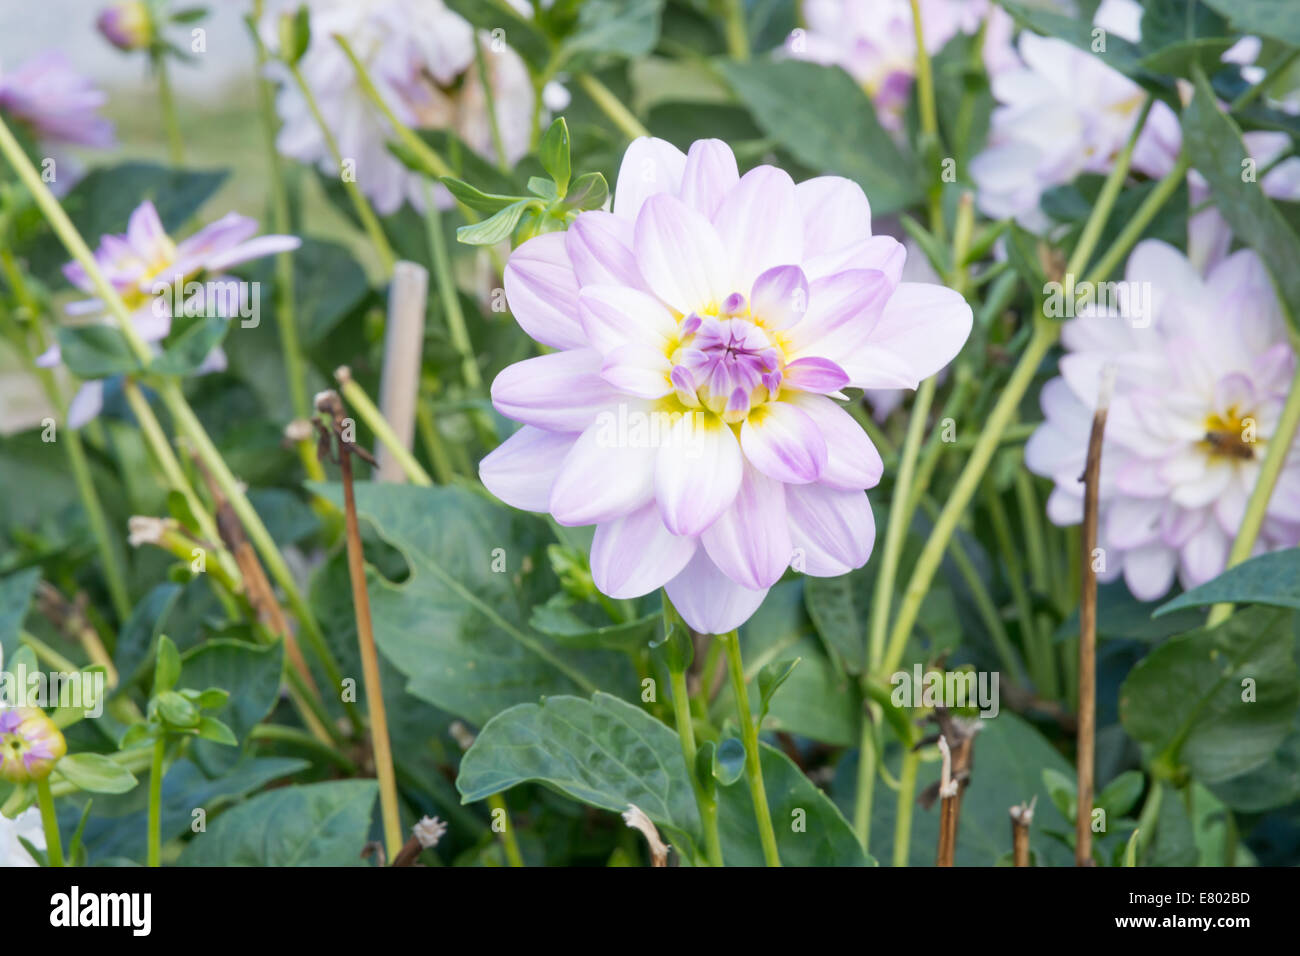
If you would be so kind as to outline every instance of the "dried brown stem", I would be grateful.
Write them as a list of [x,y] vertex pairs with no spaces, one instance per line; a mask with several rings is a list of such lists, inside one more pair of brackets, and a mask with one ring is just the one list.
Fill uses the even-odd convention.
[[1112,365],[1103,371],[1097,405],[1091,428],[1084,475],[1084,510],[1081,540],[1081,567],[1082,575],[1078,672],[1077,771],[1076,866],[1093,866],[1091,820],[1094,798],[1096,706],[1096,639],[1097,583],[1094,556],[1097,541],[1099,485],[1103,440],[1115,371]]
[[967,787],[973,770],[973,749],[974,737],[983,727],[978,720],[971,721],[953,717],[945,708],[936,708],[935,716],[940,726],[940,734],[937,740],[943,759],[943,767],[940,782],[921,795],[920,800],[923,806],[932,805],[936,796],[940,801],[940,830],[936,865],[942,867],[954,867],[962,798]]
[[1030,802],[1011,807],[1009,812],[1012,823],[1013,863],[1014,867],[1030,867],[1030,827],[1032,823],[1036,801],[1036,795]]

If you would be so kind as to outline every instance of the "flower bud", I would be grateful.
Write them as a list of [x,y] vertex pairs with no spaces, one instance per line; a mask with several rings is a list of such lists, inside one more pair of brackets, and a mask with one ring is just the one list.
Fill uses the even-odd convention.
[[0,708],[0,778],[15,783],[42,780],[48,777],[54,765],[67,751],[66,742],[61,732],[42,710],[30,707]]
[[128,51],[143,49],[149,46],[153,39],[153,24],[146,4],[140,0],[123,0],[104,9],[97,20],[98,29],[107,40],[121,50]]

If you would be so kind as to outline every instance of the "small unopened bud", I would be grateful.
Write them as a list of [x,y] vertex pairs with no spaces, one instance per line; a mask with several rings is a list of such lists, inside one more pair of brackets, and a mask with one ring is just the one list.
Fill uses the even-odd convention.
[[97,19],[97,26],[101,34],[112,44],[123,51],[129,51],[147,48],[153,40],[153,25],[149,11],[143,0],[123,0],[104,9]]
[[55,764],[67,751],[66,741],[61,732],[41,709],[30,707],[0,708],[0,778],[15,783],[43,780],[48,777]]

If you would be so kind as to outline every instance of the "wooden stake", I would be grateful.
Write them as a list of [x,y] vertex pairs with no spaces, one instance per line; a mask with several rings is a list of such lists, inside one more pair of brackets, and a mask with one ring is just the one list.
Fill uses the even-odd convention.
[[1078,675],[1076,862],[1077,866],[1093,866],[1091,821],[1094,799],[1096,704],[1096,618],[1097,586],[1095,556],[1098,528],[1099,483],[1104,432],[1116,371],[1113,364],[1102,369],[1097,404],[1092,423],[1084,473],[1084,504],[1081,565],[1082,576]]
[[[410,451],[413,444],[426,315],[428,272],[420,265],[406,260],[395,263],[389,294],[384,352],[379,391],[381,413],[405,448]],[[378,450],[376,480],[386,482],[405,482],[407,478],[401,463],[383,447]]]

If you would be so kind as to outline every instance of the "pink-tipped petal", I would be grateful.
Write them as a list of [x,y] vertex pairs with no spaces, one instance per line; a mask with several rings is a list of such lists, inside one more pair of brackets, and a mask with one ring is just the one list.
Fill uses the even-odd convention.
[[582,325],[590,344],[604,355],[623,345],[635,344],[664,347],[676,333],[676,324],[671,313],[655,296],[630,288],[612,285],[584,286],[578,296],[578,307]]
[[768,329],[783,330],[794,326],[804,318],[808,310],[810,290],[808,281],[802,270],[797,265],[781,265],[764,271],[756,280],[752,289],[750,304],[751,314]]
[[649,399],[661,397],[674,390],[669,378],[673,366],[661,349],[639,344],[629,344],[616,347],[606,355],[601,373],[602,377],[617,390],[627,394]]
[[683,414],[673,426],[667,442],[659,451],[655,474],[655,494],[665,525],[675,534],[698,535],[710,526],[734,501],[742,481],[743,459],[740,447],[731,428],[721,423],[716,417],[702,413]]
[[816,280],[811,284],[808,310],[802,321],[786,331],[792,358],[811,357],[829,358],[847,369],[856,352],[868,339],[883,314],[894,288],[887,276],[878,270],[851,270]]
[[67,414],[67,423],[69,428],[78,429],[97,417],[102,412],[104,397],[104,380],[93,380],[84,382],[80,387],[69,404]]
[[516,320],[528,335],[542,344],[561,349],[579,349],[587,345],[578,317],[578,283],[567,252],[565,233],[549,233],[528,240],[514,251],[504,271],[504,283],[507,301]]
[[689,627],[700,633],[716,635],[725,634],[740,627],[760,606],[768,591],[748,589],[732,581],[716,566],[703,549],[698,549],[683,571],[665,585],[665,589],[673,605]]
[[793,484],[801,484],[816,481],[827,464],[828,453],[826,440],[811,418],[792,403],[778,401],[768,403],[754,410],[741,428],[741,446],[748,461],[765,474],[778,481]]
[[593,581],[601,592],[615,599],[628,599],[642,596],[664,585],[682,571],[696,551],[699,542],[695,537],[673,535],[665,527],[655,504],[651,503],[629,514],[597,525],[592,544],[590,564]]
[[877,486],[883,473],[883,464],[880,454],[860,425],[850,414],[829,398],[817,395],[795,395],[792,402],[812,420],[825,439],[828,452],[827,461],[818,479],[819,483],[841,490],[861,490]]
[[204,264],[205,271],[215,274],[239,264],[266,256],[295,250],[301,246],[301,241],[298,237],[283,235],[265,235],[247,241],[207,259]]
[[544,355],[518,362],[504,369],[491,384],[492,403],[502,415],[517,421],[554,431],[578,432],[586,429],[603,409],[614,405],[619,399],[619,393],[600,376],[602,358],[594,349],[582,349]]
[[910,370],[910,387],[915,387],[924,379],[936,373],[958,354],[969,336],[973,320],[971,308],[960,294],[943,286],[904,282],[899,285],[884,307],[883,314],[872,330],[865,344],[846,359],[838,359],[855,387],[895,387],[891,381],[879,381],[872,368],[877,365],[884,367],[901,363]]
[[838,576],[865,564],[872,551],[875,535],[874,518],[866,494],[856,491],[840,491],[818,484],[788,487],[786,501],[794,550],[792,565],[796,570],[813,576],[826,577]]
[[772,166],[758,166],[746,173],[721,204],[713,218],[714,224],[729,256],[731,289],[749,290],[761,273],[775,266],[799,263],[803,257],[802,225],[795,197],[795,185],[787,173]]
[[736,583],[753,590],[766,589],[778,581],[791,561],[792,547],[786,514],[784,485],[747,466],[735,502],[701,536],[700,540],[717,567]]
[[823,176],[804,181],[796,186],[796,198],[803,218],[804,256],[808,258],[834,253],[871,237],[871,210],[866,195],[858,184],[839,176]]
[[552,487],[561,465],[577,438],[574,434],[552,432],[525,425],[480,461],[478,472],[484,486],[497,498],[518,509],[543,513],[548,511]]
[[795,360],[786,366],[784,372],[784,383],[787,387],[800,391],[821,394],[836,393],[849,384],[849,378],[846,372],[837,364],[826,358],[806,357]]
[[564,234],[566,250],[580,287],[595,285],[612,285],[636,289],[641,287],[642,282],[633,251],[633,233],[632,222],[601,210],[590,210],[579,215]]

